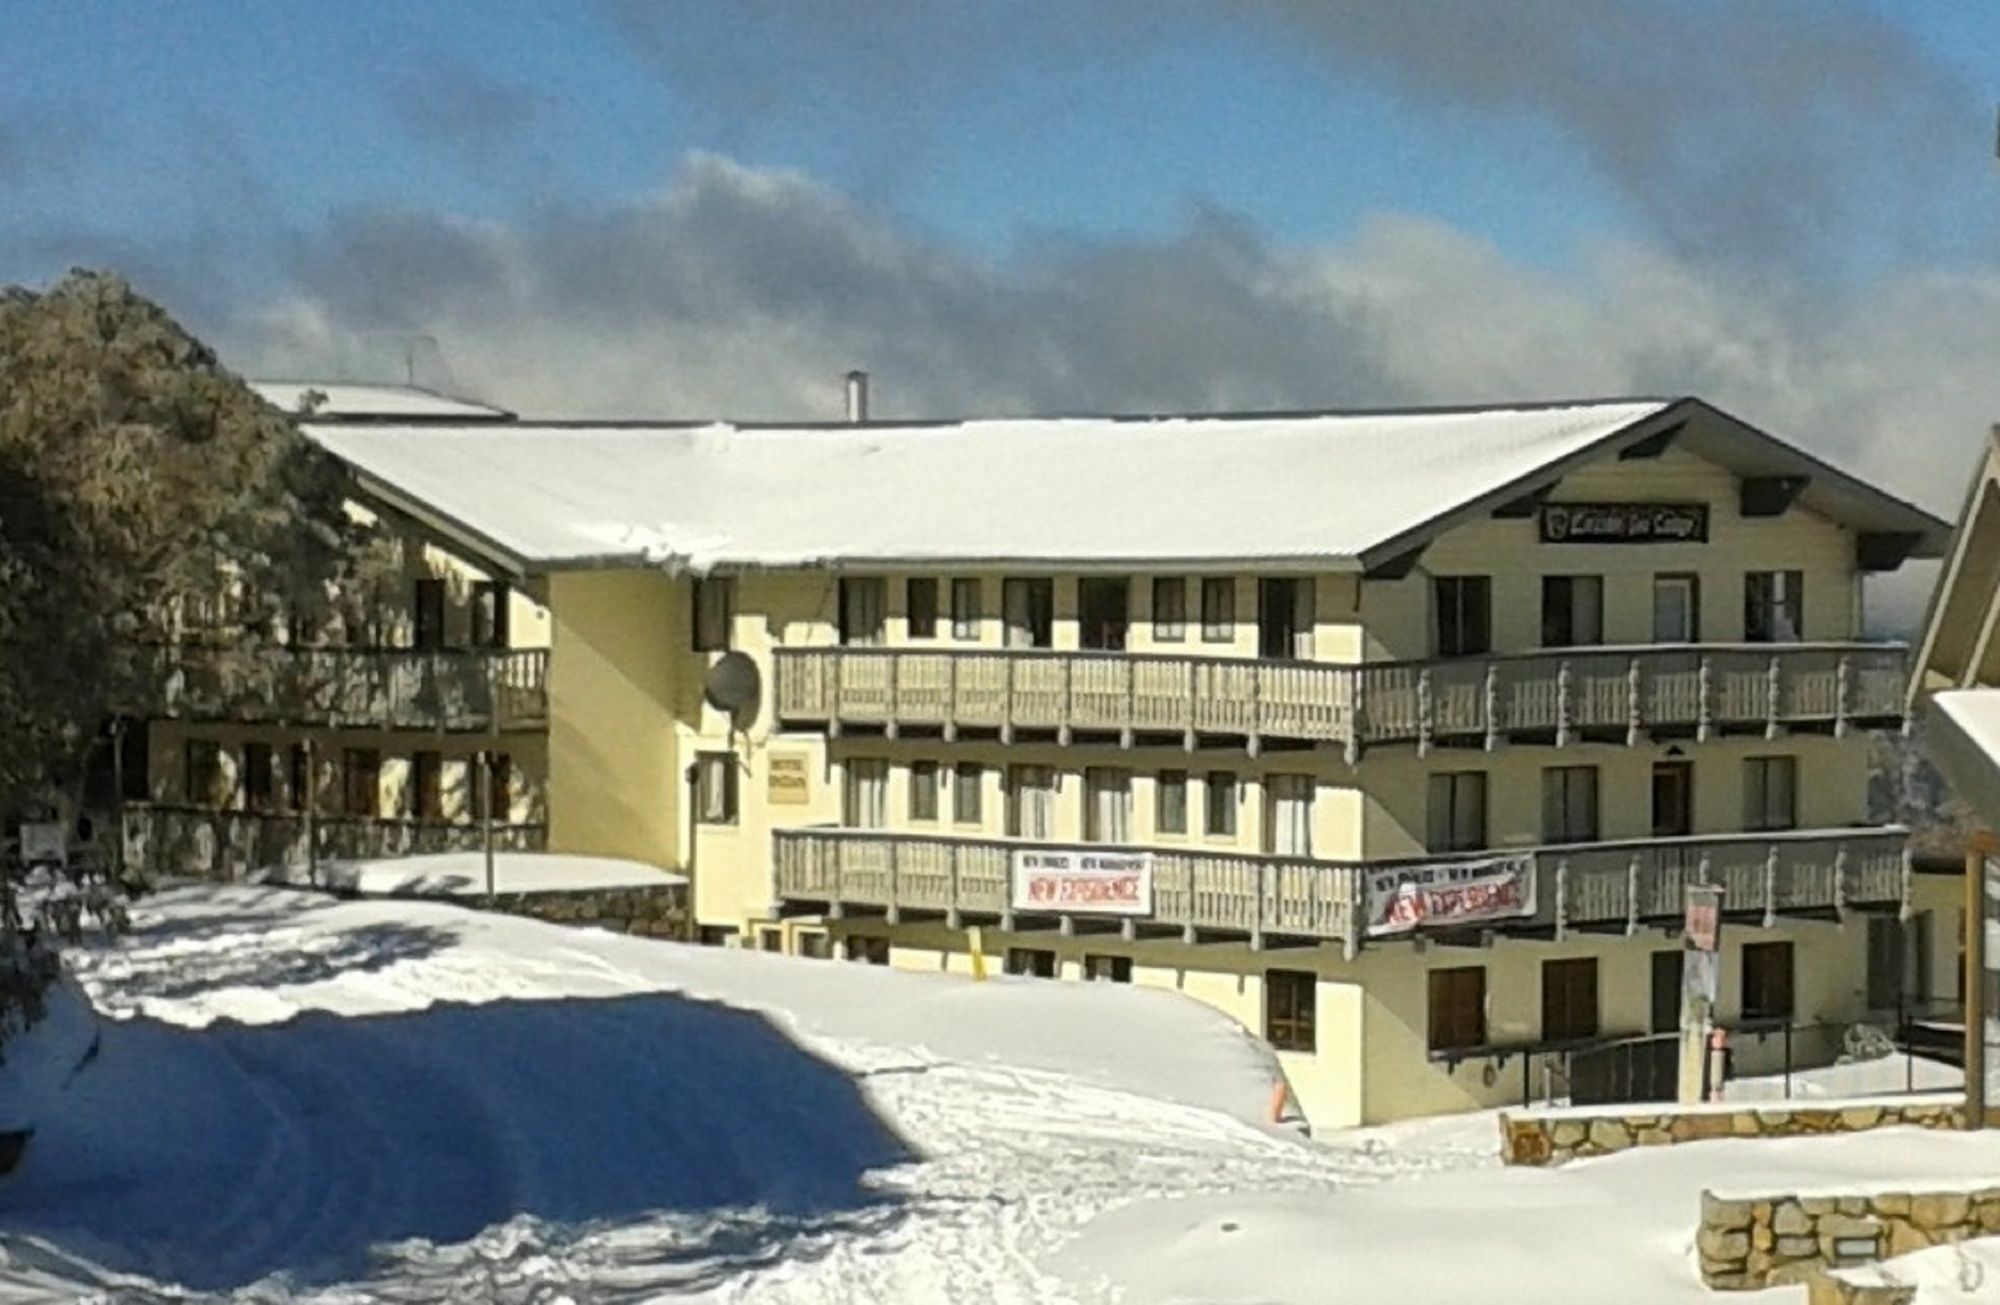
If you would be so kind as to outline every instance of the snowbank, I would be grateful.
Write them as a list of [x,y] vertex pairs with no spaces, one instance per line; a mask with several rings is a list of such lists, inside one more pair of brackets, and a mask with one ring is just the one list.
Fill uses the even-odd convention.
[[1913,1305],[1962,1305],[1966,1302],[1991,1302],[2000,1299],[2000,1238],[1983,1238],[1953,1245],[1934,1247],[1876,1265],[1842,1272],[1841,1277],[1858,1284],[1917,1287]]
[[[1908,1093],[1945,1093],[1963,1089],[1963,1073],[1958,1067],[1904,1052],[1883,1057],[1794,1072],[1790,1077],[1789,1092],[1791,1099],[1808,1099],[1819,1105],[1825,1099],[1856,1099]],[[1724,1086],[1725,1101],[1764,1101],[1785,1099],[1788,1089],[1783,1074],[1731,1080]]]
[[43,1016],[24,1030],[10,1031],[0,1042],[0,1133],[32,1130],[55,1113],[60,1097],[96,1046],[97,1019],[88,999],[72,979],[58,979],[46,992]]
[[[434,896],[483,896],[487,890],[485,855],[474,851],[326,863],[320,867],[321,887],[368,896],[397,897]],[[494,891],[499,894],[530,894],[662,888],[687,884],[686,877],[641,862],[611,858],[527,852],[496,852],[494,859]],[[305,866],[288,866],[265,871],[261,882],[305,887],[311,883]]]

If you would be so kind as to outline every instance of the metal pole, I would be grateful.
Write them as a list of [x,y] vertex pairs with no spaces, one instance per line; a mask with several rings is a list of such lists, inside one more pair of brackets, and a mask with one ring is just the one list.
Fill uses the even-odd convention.
[[123,745],[126,722],[121,718],[115,718],[112,725],[114,794],[113,798],[116,815],[113,832],[114,841],[113,858],[114,877],[122,885],[125,879],[126,832],[125,813],[126,808]]
[[1983,830],[1976,832],[1968,843],[1964,866],[1964,947],[1965,985],[1963,1050],[1965,1095],[1964,1126],[1968,1131],[1985,1127],[1986,1086],[1984,1033],[1985,911],[1984,877],[1986,857],[1994,845],[1993,834]]
[[299,797],[303,810],[309,881],[314,888],[319,886],[316,807],[317,803],[317,768],[316,751],[312,737],[308,734],[303,742],[304,756],[303,794]]
[[482,752],[484,779],[481,788],[483,799],[483,828],[482,835],[487,902],[490,908],[496,897],[495,852],[494,843],[493,758],[500,728],[496,675],[498,658],[489,652],[484,658],[486,706],[489,723],[489,747]]
[[492,753],[490,749],[481,749],[478,753],[479,797],[485,877],[485,893],[487,902],[490,907],[495,899],[495,879]]

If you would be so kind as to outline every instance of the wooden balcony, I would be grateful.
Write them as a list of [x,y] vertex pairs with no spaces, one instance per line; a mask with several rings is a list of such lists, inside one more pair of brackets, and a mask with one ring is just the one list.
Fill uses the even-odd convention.
[[776,896],[787,908],[841,915],[881,913],[893,922],[909,914],[998,921],[1003,929],[1073,931],[1099,922],[1119,929],[1129,938],[1178,932],[1184,942],[1247,937],[1255,947],[1273,939],[1337,941],[1351,954],[1364,940],[1366,876],[1378,870],[1484,860],[1509,854],[1530,858],[1533,912],[1475,927],[1559,938],[1572,931],[1629,933],[1682,919],[1685,886],[1707,882],[1724,887],[1723,911],[1734,919],[1767,926],[1786,916],[1839,917],[1851,907],[1897,908],[1907,899],[1906,832],[1897,827],[1791,831],[1566,845],[1366,862],[1343,862],[1179,849],[1125,847],[1153,854],[1153,911],[1144,918],[1102,921],[1016,913],[1009,904],[1012,855],[1019,850],[1112,850],[1105,847],[908,835],[877,830],[815,827],[773,832]]
[[547,651],[539,649],[430,651],[318,647],[170,645],[155,649],[159,661],[157,714],[197,719],[435,731],[515,731],[545,728],[547,720]]
[[[300,867],[325,862],[483,849],[483,829],[478,823],[316,814],[309,829],[304,813],[247,811],[147,803],[127,803],[123,819],[126,870],[150,879],[185,876],[236,880],[253,871],[277,867]],[[540,851],[546,846],[546,826],[538,824],[495,824],[494,845],[502,851]]]
[[916,730],[993,732],[1006,741],[1019,731],[1049,731],[1065,742],[1080,733],[1114,736],[1127,747],[1140,737],[1173,737],[1192,749],[1204,735],[1243,738],[1254,752],[1266,740],[1338,745],[1354,760],[1370,745],[1453,742],[1493,747],[1514,738],[1565,744],[1588,738],[1639,742],[1651,736],[1707,738],[1719,732],[1821,730],[1838,734],[1856,726],[1884,726],[1901,722],[1905,651],[1901,645],[1853,643],[1598,647],[1449,660],[1349,664],[1084,652],[1006,651],[961,652],[863,648],[783,648],[775,651],[776,713],[786,725]]

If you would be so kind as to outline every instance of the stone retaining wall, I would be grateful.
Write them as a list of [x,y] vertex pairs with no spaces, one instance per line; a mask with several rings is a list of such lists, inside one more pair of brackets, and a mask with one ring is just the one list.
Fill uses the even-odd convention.
[[1501,1114],[1502,1159],[1510,1165],[1550,1166],[1634,1148],[1730,1137],[1776,1137],[1853,1132],[1899,1125],[1955,1130],[1963,1125],[1963,1103],[1960,1095],[1937,1094],[1865,1100],[1721,1103],[1692,1106],[1655,1105],[1594,1110],[1567,1108]]
[[[491,910],[556,923],[598,928],[642,936],[679,939],[688,937],[688,905],[686,885],[678,884],[660,887],[500,894],[493,899]],[[465,905],[485,909],[488,901],[481,895],[454,899]]]
[[[2000,1233],[2000,1186],[1966,1190],[1887,1192],[1857,1195],[1721,1195],[1703,1192],[1697,1245],[1704,1284],[1717,1290],[1756,1290],[1771,1286],[1809,1282],[1825,1278],[1829,1269],[1871,1263],[1925,1248]],[[1818,1289],[1820,1298],[1838,1300],[1838,1285]]]

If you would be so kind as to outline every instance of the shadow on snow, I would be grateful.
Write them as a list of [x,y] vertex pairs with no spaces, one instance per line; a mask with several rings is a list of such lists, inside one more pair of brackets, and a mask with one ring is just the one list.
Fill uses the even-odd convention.
[[863,1182],[865,1172],[916,1158],[869,1106],[852,1077],[808,1052],[762,1016],[676,994],[590,1000],[510,1001],[363,1017],[308,1013],[278,1026],[220,1023],[198,1030],[142,1019],[105,1022],[98,1061],[73,1084],[58,1115],[40,1128],[21,1168],[0,1186],[0,1249],[42,1238],[56,1255],[203,1291],[226,1291],[278,1273],[300,1284],[340,1281],[394,1268],[412,1252],[391,1242],[460,1243],[506,1220],[605,1227],[660,1214],[679,1231],[639,1258],[704,1264],[767,1261],[775,1239],[808,1238],[816,1228],[891,1220],[897,1213]]

